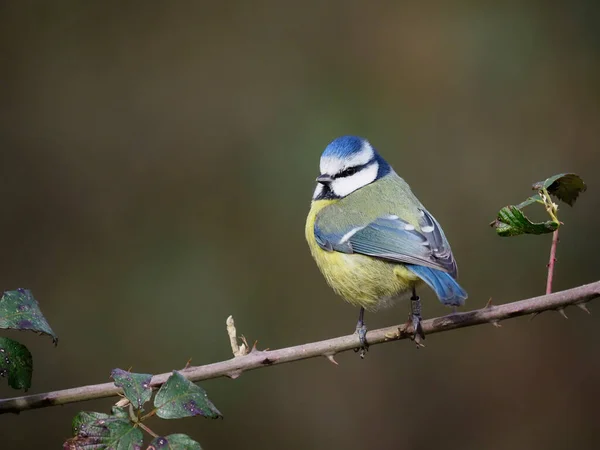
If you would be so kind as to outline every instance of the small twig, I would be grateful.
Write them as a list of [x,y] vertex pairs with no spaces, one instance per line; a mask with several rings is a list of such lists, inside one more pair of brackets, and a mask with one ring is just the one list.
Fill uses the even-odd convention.
[[155,438],[159,437],[158,435],[145,425],[143,423],[139,422],[138,421],[137,425],[153,437]]
[[[482,324],[498,323],[499,321],[549,310],[556,310],[571,305],[580,305],[600,296],[600,280],[593,283],[551,294],[500,305],[489,305],[480,309],[422,321],[422,328],[426,335]],[[232,378],[246,371],[304,359],[334,355],[341,352],[352,350],[360,346],[358,334],[349,335],[287,348],[265,351],[254,349],[247,355],[207,365],[187,368],[180,372],[193,382],[226,376]],[[27,410],[115,396],[123,391],[112,383],[105,383],[0,400],[0,413],[16,413]],[[368,331],[368,341],[371,346],[377,344],[410,338],[413,334],[412,326],[408,324]],[[172,373],[169,372],[153,376],[151,386],[155,389],[165,383]]]
[[552,286],[553,280],[554,270],[556,259],[556,255],[557,245],[559,240],[558,235],[559,230],[557,228],[553,233],[551,248],[550,257],[548,265],[548,270],[546,290],[546,294],[550,294],[552,291]]

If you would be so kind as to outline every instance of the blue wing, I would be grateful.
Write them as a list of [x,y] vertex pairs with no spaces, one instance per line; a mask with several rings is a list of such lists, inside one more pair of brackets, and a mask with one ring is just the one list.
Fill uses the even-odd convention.
[[320,246],[326,250],[347,253],[357,253],[395,262],[406,264],[406,267],[426,282],[436,293],[441,302],[445,304],[458,305],[463,304],[467,294],[456,282],[457,266],[448,243],[440,226],[430,213],[424,209],[419,209],[419,229],[396,215],[389,215],[378,218],[366,225],[341,230],[334,233],[325,231],[319,227],[319,221],[315,221],[315,237]]
[[420,265],[447,272],[455,279],[457,272],[457,267],[448,243],[439,225],[426,210],[420,209],[422,214],[419,220],[420,230],[406,221],[394,215],[389,215],[378,218],[364,226],[359,226],[334,232],[328,232],[319,227],[319,219],[315,223],[315,237],[320,246],[326,250],[347,253],[358,253],[400,263]]

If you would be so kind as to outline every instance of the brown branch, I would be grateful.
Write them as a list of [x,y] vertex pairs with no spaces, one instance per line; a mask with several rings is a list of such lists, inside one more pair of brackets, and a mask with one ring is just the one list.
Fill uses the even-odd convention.
[[[560,310],[570,305],[576,305],[585,310],[585,303],[600,296],[600,281],[563,291],[501,305],[488,305],[481,309],[422,321],[422,327],[426,335],[476,325],[488,323],[497,325],[499,321],[525,315],[551,310]],[[360,345],[357,334],[349,335],[287,348],[268,351],[261,351],[254,349],[248,354],[217,363],[183,369],[181,373],[193,382],[224,376],[234,378],[246,371],[289,362],[321,356],[330,359],[334,354],[354,349]],[[0,400],[0,413],[12,412],[16,413],[26,410],[115,396],[122,391],[112,383],[106,383]],[[412,327],[407,324],[369,331],[367,335],[368,342],[372,345],[409,338],[412,334]],[[152,377],[151,385],[156,388],[164,383],[172,373],[165,373]]]
[[550,294],[552,291],[552,287],[554,270],[556,259],[556,255],[558,240],[559,242],[558,235],[558,228],[553,233],[551,248],[550,257],[548,265],[548,270],[546,290],[546,294]]

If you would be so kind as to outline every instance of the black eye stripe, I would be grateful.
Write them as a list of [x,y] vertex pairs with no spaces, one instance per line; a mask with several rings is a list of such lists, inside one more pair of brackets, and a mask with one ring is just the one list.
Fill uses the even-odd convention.
[[351,176],[367,167],[373,163],[375,159],[374,158],[362,165],[349,167],[335,175],[334,178],[341,178]]
[[350,167],[348,168],[336,175],[336,177],[345,177],[350,176],[354,174],[358,171],[358,168],[356,167]]

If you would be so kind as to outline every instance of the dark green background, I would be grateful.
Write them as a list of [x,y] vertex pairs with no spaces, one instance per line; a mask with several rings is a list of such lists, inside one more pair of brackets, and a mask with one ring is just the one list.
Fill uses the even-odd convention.
[[[564,205],[555,288],[562,289],[598,279],[600,189],[595,181],[600,161],[600,10],[596,1],[575,1],[560,9],[547,2],[433,2],[421,7],[412,2],[268,2],[3,2],[0,8],[0,236],[2,288],[30,287],[61,342],[55,349],[48,338],[10,332],[29,346],[34,357],[33,393],[107,381],[114,367],[155,373],[183,367],[190,356],[196,365],[231,357],[224,319],[233,313],[239,331],[261,347],[278,348],[350,333],[358,312],[333,295],[313,263],[304,240],[304,224],[322,150],[333,137],[349,133],[368,137],[443,225],[460,266],[460,281],[470,294],[466,309],[483,307],[491,296],[498,304],[543,293],[550,236],[502,239],[488,225],[500,207],[525,200],[531,183],[564,171],[578,172],[590,185],[573,210]],[[226,419],[219,421],[192,419],[149,423],[158,433],[188,432],[207,449],[529,449],[599,448],[600,303],[591,305],[594,316],[570,307],[568,322],[555,313],[507,321],[500,329],[484,326],[431,336],[419,352],[407,341],[374,347],[364,362],[352,353],[338,356],[339,368],[321,358],[201,383]],[[2,449],[58,448],[70,434],[70,421],[79,409],[109,411],[112,399],[0,416]],[[366,318],[372,328],[406,321],[407,304]],[[422,291],[426,318],[447,313],[430,291]],[[1,383],[0,396],[19,395]]]

